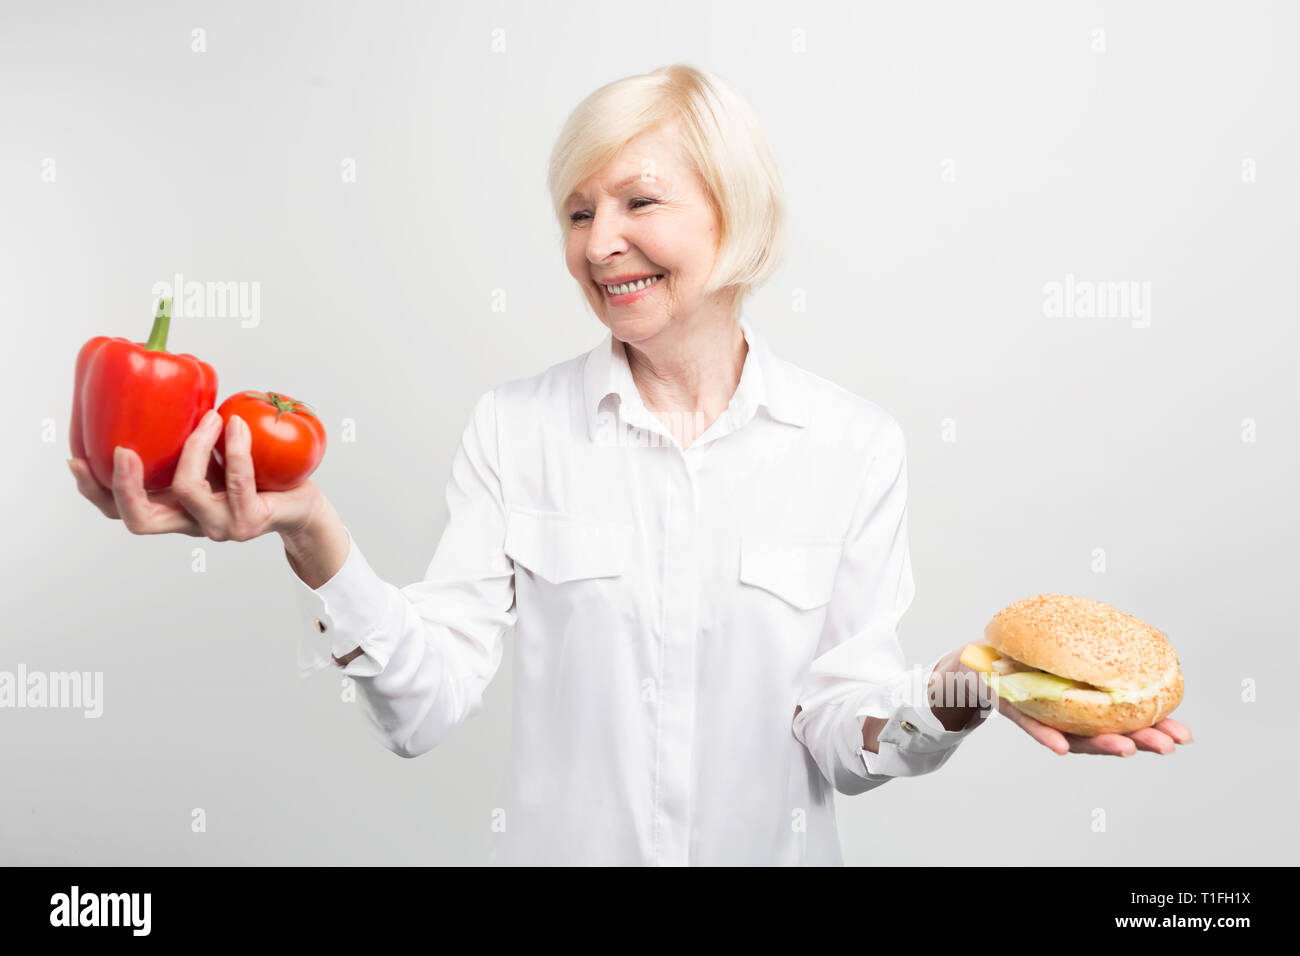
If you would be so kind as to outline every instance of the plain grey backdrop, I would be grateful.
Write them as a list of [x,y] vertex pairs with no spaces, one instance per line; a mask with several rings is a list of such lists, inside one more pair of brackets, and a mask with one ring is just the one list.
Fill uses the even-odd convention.
[[[512,692],[510,644],[481,714],[420,760],[401,760],[374,742],[335,673],[299,680],[296,659],[314,614],[274,535],[245,544],[129,534],[81,498],[65,465],[74,355],[93,334],[146,338],[158,282],[184,279],[259,290],[256,323],[231,314],[173,320],[169,347],[215,364],[221,391],[276,388],[317,405],[332,439],[316,476],[380,576],[400,586],[421,578],[442,531],[449,462],[478,394],[590,349],[605,333],[567,272],[544,184],[547,153],[569,110],[602,83],[678,61],[719,73],[753,104],[777,154],[792,212],[784,267],[746,308],[780,355],[881,404],[908,436],[911,547],[918,594],[901,630],[911,664],[980,637],[991,614],[1017,598],[1051,590],[1103,599],[1164,629],[1182,660],[1187,694],[1175,714],[1196,736],[1171,756],[1055,757],[1001,717],[978,729],[939,772],[836,801],[847,864],[1283,864],[1297,852],[1288,696],[1296,662],[1298,170],[1296,5],[1281,3],[656,3],[6,3],[0,9],[0,261],[4,289],[3,670],[102,672],[102,717],[57,708],[0,708],[0,862],[30,864],[485,863],[504,782]],[[1146,296],[1118,314],[1058,315],[1050,300],[1067,283],[1131,283]]]

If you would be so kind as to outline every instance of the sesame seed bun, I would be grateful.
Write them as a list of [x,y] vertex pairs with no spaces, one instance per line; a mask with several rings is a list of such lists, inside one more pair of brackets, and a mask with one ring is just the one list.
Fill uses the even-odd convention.
[[985,641],[1002,655],[1033,668],[1100,688],[1142,693],[1142,700],[1114,701],[1103,690],[1068,689],[1058,701],[1034,698],[1014,703],[1019,710],[1063,732],[1089,736],[1101,733],[1127,733],[1153,724],[1177,708],[1183,694],[1183,681],[1176,655],[1162,633],[1150,625],[1107,604],[1081,597],[1047,593],[1015,602],[995,615],[985,629]]

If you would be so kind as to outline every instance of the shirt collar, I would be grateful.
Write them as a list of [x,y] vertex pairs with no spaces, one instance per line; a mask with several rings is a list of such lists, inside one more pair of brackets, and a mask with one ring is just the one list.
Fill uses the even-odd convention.
[[[774,419],[798,426],[809,424],[809,403],[806,389],[784,362],[773,355],[765,337],[742,316],[739,321],[749,347],[739,382],[727,413],[738,416],[741,422],[748,420],[759,406],[765,407]],[[589,435],[595,441],[601,408],[608,396],[617,395],[620,416],[636,421],[648,416],[631,374],[623,344],[607,330],[603,341],[587,354],[583,376],[584,407],[588,417]]]

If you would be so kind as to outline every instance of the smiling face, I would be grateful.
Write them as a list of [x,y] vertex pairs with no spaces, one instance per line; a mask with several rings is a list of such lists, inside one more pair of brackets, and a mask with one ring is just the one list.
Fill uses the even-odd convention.
[[[683,321],[711,308],[722,308],[727,289],[705,301],[702,294],[715,260],[719,237],[719,221],[701,182],[683,156],[673,128],[651,130],[632,139],[609,165],[580,185],[564,207],[568,222],[565,265],[583,289],[594,312],[620,341],[635,342],[650,338],[672,323]],[[656,276],[644,287],[607,285],[615,280]]]

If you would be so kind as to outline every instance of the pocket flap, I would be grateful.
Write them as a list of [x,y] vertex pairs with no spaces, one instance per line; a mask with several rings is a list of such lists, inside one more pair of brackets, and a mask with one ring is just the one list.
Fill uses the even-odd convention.
[[579,579],[616,576],[624,574],[633,531],[631,526],[558,512],[535,511],[514,506],[509,511],[504,551],[512,559],[553,584]]
[[844,543],[843,539],[805,538],[748,535],[741,538],[740,580],[771,592],[796,607],[807,611],[830,602]]

